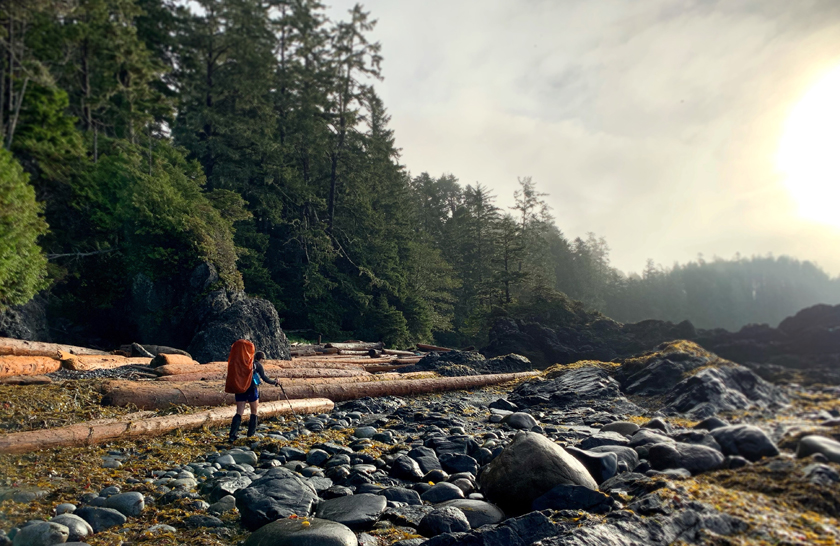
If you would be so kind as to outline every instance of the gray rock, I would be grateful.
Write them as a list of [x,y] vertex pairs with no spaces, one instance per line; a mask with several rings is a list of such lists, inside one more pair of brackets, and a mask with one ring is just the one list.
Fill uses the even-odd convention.
[[134,517],[139,516],[145,507],[145,500],[143,494],[139,492],[126,492],[108,497],[105,503],[105,507],[117,510],[124,515],[128,517]]
[[474,476],[478,473],[479,466],[478,462],[473,458],[468,455],[452,453],[445,453],[440,456],[440,460],[443,470],[451,474],[464,473],[469,473]]
[[365,493],[342,497],[339,497],[321,502],[318,506],[315,517],[340,523],[354,530],[367,530],[371,528],[385,509],[387,504],[385,497],[378,495]]
[[558,510],[585,510],[597,513],[609,511],[612,506],[612,499],[604,493],[579,485],[558,484],[549,491],[535,499],[532,504],[532,510],[543,510],[547,509]]
[[469,499],[457,499],[441,503],[438,507],[447,507],[451,506],[457,508],[463,512],[469,523],[471,528],[478,528],[484,525],[494,525],[502,522],[505,518],[504,512],[498,507],[485,501]]
[[388,500],[391,501],[404,503],[410,505],[421,505],[422,501],[418,492],[413,490],[400,487],[392,487],[382,490],[379,494],[383,496]]
[[389,475],[398,479],[415,482],[420,480],[424,474],[416,460],[406,455],[401,455],[392,463]]
[[705,446],[681,443],[667,444],[663,443],[650,446],[648,452],[648,459],[652,467],[657,470],[664,470],[678,468],[683,468],[694,474],[700,473],[721,468],[725,459],[722,453],[714,449]]
[[202,485],[202,492],[207,495],[211,503],[217,502],[223,497],[235,494],[236,491],[248,487],[252,482],[250,478],[243,476],[235,477],[237,476],[225,477],[214,480],[209,480]]
[[355,534],[346,526],[336,522],[315,518],[299,519],[281,519],[270,523],[262,527],[250,535],[244,542],[244,546],[358,546],[358,541]]
[[639,457],[637,452],[633,448],[622,446],[600,446],[587,450],[594,453],[614,453],[618,459],[618,472],[622,472],[622,464],[626,470],[633,470],[639,463]]
[[306,462],[307,464],[317,466],[322,466],[330,458],[330,454],[323,450],[319,449],[312,449],[307,453]]
[[807,457],[815,453],[819,453],[827,457],[829,461],[836,463],[840,463],[840,442],[823,436],[815,435],[809,435],[801,438],[797,447],[796,455],[800,458]]
[[433,449],[423,446],[419,446],[410,450],[407,455],[417,462],[423,474],[425,474],[433,470],[441,470],[442,467],[437,455]]
[[126,516],[120,512],[114,509],[105,507],[94,507],[89,506],[76,509],[75,514],[85,520],[92,528],[95,534],[112,527],[124,524],[127,520]]
[[258,298],[249,298],[239,293],[236,300],[220,313],[212,316],[194,336],[187,350],[198,362],[226,361],[231,346],[236,340],[246,338],[251,340],[259,350],[264,351],[269,359],[290,360],[290,345],[281,328],[279,317],[275,308],[269,301]]
[[245,464],[253,466],[257,465],[259,459],[256,453],[252,451],[248,450],[232,450],[227,453],[232,457],[236,464],[240,464],[241,465]]
[[40,522],[21,528],[16,534],[12,542],[12,546],[51,546],[57,544],[62,544],[66,542],[69,535],[69,529],[65,526],[58,523],[50,522]]
[[522,412],[517,412],[506,416],[502,420],[502,422],[516,429],[525,430],[530,430],[539,423],[529,414]]
[[616,432],[625,436],[631,436],[641,428],[635,423],[624,421],[616,421],[606,425],[601,428],[601,432]]
[[585,466],[595,481],[599,484],[613,477],[618,472],[618,457],[615,453],[609,452],[597,452],[578,449],[573,447],[566,448],[566,450]]
[[756,461],[764,457],[773,457],[779,455],[779,451],[776,445],[762,429],[751,425],[735,425],[717,428],[710,433],[722,448],[724,455],[739,455],[752,462]]
[[215,528],[222,527],[225,525],[223,521],[216,517],[208,515],[191,515],[183,520],[183,525],[187,528],[191,529],[204,528]]
[[57,515],[74,512],[76,508],[76,505],[69,503],[64,503],[57,505],[55,511]]
[[363,426],[355,429],[353,435],[357,438],[371,438],[379,432],[375,427],[369,426]]
[[242,526],[250,530],[255,530],[267,524],[280,518],[285,518],[294,514],[300,517],[308,516],[311,512],[318,499],[316,491],[301,478],[285,468],[274,468],[269,470],[260,478],[253,482],[247,487],[236,491],[234,495],[236,499],[236,505],[241,513]]
[[445,482],[441,482],[436,484],[426,491],[421,494],[421,499],[432,504],[436,504],[451,500],[464,498],[463,490],[451,483]]
[[86,537],[94,532],[91,526],[82,518],[73,514],[64,513],[53,518],[49,521],[65,526],[69,532],[67,539],[69,541],[77,541]]
[[215,514],[222,514],[231,511],[236,508],[236,500],[234,496],[230,495],[226,495],[213,504],[210,505],[207,509],[208,513]]
[[622,434],[614,431],[604,431],[602,430],[586,439],[582,440],[578,446],[580,449],[589,450],[597,447],[606,446],[627,446],[629,442],[628,438]]
[[465,532],[470,530],[471,526],[464,513],[456,507],[452,506],[437,508],[423,518],[418,527],[418,531],[422,536],[433,537],[441,534],[448,533]]
[[153,534],[162,533],[173,533],[178,532],[176,528],[169,525],[163,524],[156,524],[146,529],[146,531]]
[[488,499],[509,514],[521,514],[530,510],[534,500],[559,484],[580,485],[596,490],[597,484],[583,465],[561,447],[541,435],[530,432],[520,432],[515,437],[512,443],[484,469],[479,478],[481,489]]

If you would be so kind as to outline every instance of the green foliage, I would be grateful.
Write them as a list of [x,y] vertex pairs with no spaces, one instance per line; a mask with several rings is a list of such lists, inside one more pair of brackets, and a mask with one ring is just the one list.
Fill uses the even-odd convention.
[[[209,261],[216,266],[223,281],[232,288],[242,287],[241,277],[236,267],[237,255],[232,236],[233,220],[246,217],[241,200],[224,193],[213,193],[213,202],[201,191],[205,181],[198,162],[187,160],[181,150],[165,142],[155,143],[151,165],[145,150],[122,141],[114,141],[90,171],[84,186],[85,191],[78,203],[89,214],[94,226],[108,244],[119,248],[126,257],[129,272],[144,272],[153,277],[169,277],[194,267],[202,261]],[[224,207],[223,212],[214,207],[214,202]]]
[[26,303],[38,290],[46,287],[46,257],[37,243],[38,237],[46,234],[48,226],[41,215],[43,207],[36,202],[34,190],[28,181],[28,176],[7,150],[0,150],[0,311],[7,306]]

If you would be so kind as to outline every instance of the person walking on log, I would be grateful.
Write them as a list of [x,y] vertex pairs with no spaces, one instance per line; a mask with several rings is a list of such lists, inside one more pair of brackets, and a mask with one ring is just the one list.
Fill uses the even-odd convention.
[[249,340],[237,340],[232,346],[228,360],[228,370],[226,379],[225,392],[235,394],[237,409],[231,422],[229,439],[232,443],[236,440],[239,428],[245,411],[246,403],[250,405],[250,417],[247,436],[252,437],[256,431],[258,420],[259,393],[258,386],[262,381],[277,386],[277,381],[271,379],[266,376],[261,361],[266,357],[262,351],[255,352],[255,346]]

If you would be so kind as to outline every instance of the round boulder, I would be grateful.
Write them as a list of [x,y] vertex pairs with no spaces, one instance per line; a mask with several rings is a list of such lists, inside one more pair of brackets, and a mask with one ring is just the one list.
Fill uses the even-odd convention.
[[244,542],[244,546],[358,546],[358,541],[354,532],[344,525],[336,522],[315,518],[304,518],[290,519],[286,518],[277,520],[262,527],[250,535]]
[[597,491],[597,484],[583,464],[558,445],[540,434],[529,432],[520,432],[515,437],[512,443],[506,448],[485,468],[479,479],[480,486],[487,499],[502,508],[507,514],[518,515],[530,511],[534,500],[560,484],[580,485]]

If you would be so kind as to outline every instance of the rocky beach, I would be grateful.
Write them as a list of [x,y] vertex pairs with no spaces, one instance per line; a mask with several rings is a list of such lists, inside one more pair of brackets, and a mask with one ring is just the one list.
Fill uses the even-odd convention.
[[[532,378],[480,389],[404,397],[365,398],[338,403],[330,413],[264,418],[255,436],[228,443],[226,426],[178,431],[140,440],[0,456],[2,544],[74,544],[105,545],[156,544],[358,546],[514,545],[829,544],[840,542],[840,420],[839,387],[822,383],[800,384],[765,381],[751,368],[726,359],[689,340],[662,342],[652,350],[607,361],[590,359],[548,367]],[[101,406],[97,392],[103,380],[132,374],[120,368],[95,372],[56,372],[50,385],[4,385],[3,422],[9,430],[31,430],[98,417],[112,417],[128,410]],[[443,376],[520,371],[533,366],[522,356],[488,358],[478,352],[453,351],[429,354],[407,370],[435,372]],[[61,411],[82,398],[82,414]],[[53,407],[36,407],[47,391]],[[195,411],[177,406],[156,414]]]

